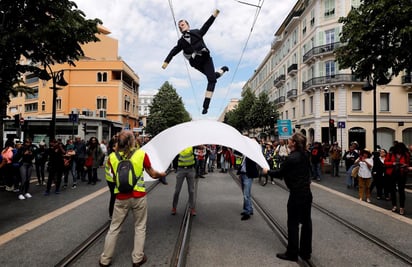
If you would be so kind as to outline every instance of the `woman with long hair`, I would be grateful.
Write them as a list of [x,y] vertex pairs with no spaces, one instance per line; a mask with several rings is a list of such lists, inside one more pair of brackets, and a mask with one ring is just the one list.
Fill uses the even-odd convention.
[[[404,216],[405,198],[405,188],[410,156],[407,147],[402,143],[398,141],[393,147],[388,154],[385,160],[386,173],[390,178],[390,188],[392,204],[392,212],[398,212],[397,199],[397,191],[399,195],[399,214]],[[398,190],[396,190],[397,186]]]

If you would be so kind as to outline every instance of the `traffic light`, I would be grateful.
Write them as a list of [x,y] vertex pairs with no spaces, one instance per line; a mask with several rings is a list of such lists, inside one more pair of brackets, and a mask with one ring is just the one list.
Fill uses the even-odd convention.
[[83,123],[83,127],[82,128],[85,134],[87,131],[87,124],[85,123]]
[[334,128],[335,127],[334,123],[334,119],[329,119],[329,128]]

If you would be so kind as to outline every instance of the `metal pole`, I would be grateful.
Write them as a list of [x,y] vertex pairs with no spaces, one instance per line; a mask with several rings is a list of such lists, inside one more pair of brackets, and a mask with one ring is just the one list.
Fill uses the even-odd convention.
[[[329,103],[329,123],[331,120],[331,92],[330,88],[328,93]],[[332,129],[333,128],[329,127],[329,143],[332,144]]]
[[377,108],[376,97],[377,85],[375,80],[373,80],[373,151],[376,151],[377,147]]
[[54,140],[55,139],[56,131],[56,107],[57,95],[56,78],[53,72],[52,76],[53,74],[52,80],[53,78],[53,84],[52,91],[53,89],[52,115],[52,119],[50,125],[50,140]]

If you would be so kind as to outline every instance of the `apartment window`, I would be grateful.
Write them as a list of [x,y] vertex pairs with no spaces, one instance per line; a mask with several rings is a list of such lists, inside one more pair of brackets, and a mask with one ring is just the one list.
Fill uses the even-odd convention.
[[45,101],[42,101],[41,105],[41,109],[43,113],[45,110]]
[[315,24],[315,11],[313,8],[311,11],[310,18],[311,16],[310,23],[310,24],[312,28]]
[[98,72],[97,75],[97,82],[107,82],[107,72]]
[[352,92],[352,111],[361,111],[362,105],[362,100],[361,96],[362,96],[361,92]]
[[25,112],[37,112],[38,110],[38,104],[37,102],[35,103],[25,104],[24,106]]
[[294,106],[292,109],[292,118],[295,119],[296,117],[296,109]]
[[335,74],[335,62],[333,61],[326,61],[325,64],[325,68],[326,76],[329,77],[334,76]]
[[56,99],[56,108],[57,110],[61,110],[62,108],[62,100],[60,97]]
[[286,120],[289,119],[289,115],[288,111],[285,111],[285,118]]
[[331,17],[333,17],[335,13],[335,0],[325,0],[325,10],[324,15],[326,18]]
[[312,114],[314,113],[314,100],[313,96],[310,96],[309,101],[309,113]]
[[126,95],[125,96],[124,105],[124,109],[125,111],[129,111],[130,109],[130,97]]
[[32,93],[28,93],[25,95],[25,99],[28,100],[34,99],[38,99],[38,93],[39,89],[37,86],[32,88],[31,87]]
[[97,109],[107,109],[107,99],[104,97],[99,97],[98,96],[96,105]]
[[301,115],[304,116],[305,116],[306,110],[305,112],[305,107],[306,103],[305,105],[305,100],[304,98],[301,102]]
[[380,93],[380,111],[383,112],[389,112],[389,93]]
[[410,92],[408,95],[408,112],[412,112],[412,95]]
[[[333,111],[334,109],[334,93],[332,92],[328,92],[324,93],[325,112],[326,111],[330,111],[328,110]],[[329,94],[330,96],[330,108],[329,105]]]
[[326,44],[333,44],[335,41],[335,30],[333,29],[331,30],[329,30],[325,31],[325,40]]
[[305,35],[307,30],[306,27],[306,18],[304,18],[302,22],[302,31],[303,35]]

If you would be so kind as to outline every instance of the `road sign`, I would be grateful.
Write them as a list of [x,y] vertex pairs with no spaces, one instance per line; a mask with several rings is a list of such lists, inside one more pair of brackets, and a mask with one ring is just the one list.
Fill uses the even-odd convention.
[[20,119],[20,125],[24,125],[24,122],[25,120],[22,116]]
[[286,139],[292,136],[292,127],[291,120],[278,120],[277,123],[279,138],[282,139]]
[[338,121],[338,128],[345,128],[346,126],[344,121],[340,121],[339,123]]
[[71,113],[70,115],[69,113],[69,121],[75,123],[79,122],[78,121],[78,114]]

